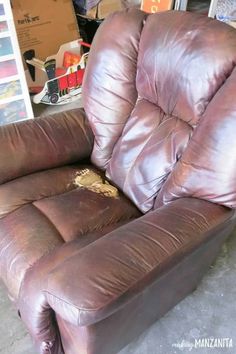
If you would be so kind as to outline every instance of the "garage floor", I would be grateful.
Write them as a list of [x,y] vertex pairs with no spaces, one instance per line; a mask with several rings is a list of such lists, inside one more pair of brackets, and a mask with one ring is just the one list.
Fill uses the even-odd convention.
[[[203,279],[196,291],[186,298],[160,320],[151,327],[136,340],[122,350],[119,354],[186,354],[190,352],[200,354],[236,354],[236,241],[236,229],[223,248],[216,262]],[[8,300],[4,287],[0,283],[0,354],[36,354],[32,346],[31,341],[22,324],[18,318],[14,309]],[[229,348],[213,348],[191,349],[191,344],[194,345],[195,339],[206,338],[231,338],[233,347]],[[180,348],[176,347],[179,343]]]

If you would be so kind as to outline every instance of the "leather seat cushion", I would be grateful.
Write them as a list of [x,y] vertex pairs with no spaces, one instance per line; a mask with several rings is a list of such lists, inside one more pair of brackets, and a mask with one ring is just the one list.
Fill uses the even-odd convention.
[[33,203],[50,221],[59,232],[64,241],[67,242],[84,235],[90,232],[102,229],[108,225],[115,224],[120,221],[129,220],[140,215],[137,210],[127,198],[120,192],[118,197],[108,197],[101,193],[96,193],[85,188],[77,188],[59,195],[39,200]]
[[99,236],[115,228],[129,220],[141,214],[132,203],[120,192],[117,198],[109,197],[75,185],[74,180],[78,173],[86,168],[90,169],[101,175],[103,174],[90,165],[72,165],[39,172],[11,181],[0,186],[0,198],[3,202],[0,207],[0,255],[1,259],[0,276],[6,284],[13,301],[17,299],[21,283],[27,270],[43,256],[64,243],[83,236],[92,231],[97,231]]

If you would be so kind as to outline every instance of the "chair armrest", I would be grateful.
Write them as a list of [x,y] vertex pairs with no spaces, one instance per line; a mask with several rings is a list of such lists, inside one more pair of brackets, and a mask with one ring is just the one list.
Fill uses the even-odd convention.
[[0,177],[0,184],[21,176],[38,171],[50,168],[61,166],[65,164],[69,164],[85,158],[89,157],[92,150],[93,142],[93,135],[83,109],[75,109],[65,112],[58,113],[47,117],[38,118],[15,123],[0,127],[0,168],[1,172]]
[[90,325],[107,317],[124,306],[153,283],[159,277],[164,274],[194,250],[224,231],[226,233],[234,220],[234,212],[224,207],[201,200],[192,198],[184,198],[175,201],[143,216],[115,230],[69,257],[49,273],[46,286],[44,292],[48,303],[61,318],[75,325]]

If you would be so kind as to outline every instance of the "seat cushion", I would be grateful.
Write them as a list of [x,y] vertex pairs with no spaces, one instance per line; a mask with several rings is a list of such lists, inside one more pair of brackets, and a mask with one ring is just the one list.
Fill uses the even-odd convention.
[[77,188],[68,192],[39,200],[33,203],[50,221],[59,232],[65,242],[71,241],[90,232],[103,229],[106,225],[115,224],[121,221],[128,220],[138,215],[137,209],[126,199],[122,193],[119,193],[118,197],[108,197],[103,194],[92,191],[85,188]]
[[135,207],[120,191],[117,197],[109,197],[101,193],[97,193],[82,187],[78,187],[74,182],[77,175],[84,169],[91,169],[104,178],[103,174],[92,166],[84,165],[71,165],[44,171],[25,176],[4,184],[0,186],[0,254],[1,260],[0,275],[7,287],[13,301],[17,299],[21,283],[27,270],[44,255],[53,251],[55,247],[59,247],[65,242],[73,240],[79,237],[84,237],[91,231],[98,231],[98,236],[106,232],[106,228],[110,231],[129,220],[141,215]]

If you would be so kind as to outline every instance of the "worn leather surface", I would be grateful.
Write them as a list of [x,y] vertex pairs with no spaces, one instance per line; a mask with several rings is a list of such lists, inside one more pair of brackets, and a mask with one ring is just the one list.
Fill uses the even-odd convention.
[[[84,326],[90,325],[107,317],[129,302],[142,290],[150,285],[162,272],[167,270],[202,244],[215,235],[227,225],[234,216],[234,212],[224,207],[196,199],[182,198],[153,212],[147,214],[123,226],[84,248],[80,250],[49,273],[47,284],[44,288],[49,304],[61,318],[75,325]],[[73,284],[68,284],[68,273],[73,279]]]
[[235,30],[223,23],[209,18],[204,15],[187,12],[177,11],[168,11],[170,12],[158,13],[148,17],[141,36],[138,58],[137,78],[136,83],[139,96],[159,106],[166,114],[174,116],[194,126],[199,122],[209,103],[223,84],[234,68],[236,52],[235,43]]
[[27,270],[38,260],[45,254],[46,254],[64,243],[59,233],[45,215],[44,215],[31,204],[29,204],[18,209],[14,212],[10,213],[4,218],[0,220],[0,275],[6,286],[10,297],[16,302],[21,284],[21,283]]
[[195,132],[184,154],[164,186],[156,201],[155,207],[168,203],[177,198],[188,196],[192,196],[228,206],[229,207],[236,208],[236,146],[235,142],[236,126],[236,103],[235,99],[236,81],[236,68],[232,73],[217,93],[208,106],[201,123]]
[[[39,353],[44,353],[48,347],[51,351],[51,353],[60,354],[63,349],[61,346],[60,336],[53,311],[49,305],[46,297],[43,291],[47,280],[47,276],[50,271],[62,263],[67,259],[78,253],[78,250],[83,248],[118,227],[127,222],[128,221],[125,221],[107,226],[100,230],[89,233],[71,242],[64,243],[59,247],[55,248],[53,252],[46,254],[32,267],[28,270],[22,282],[17,304],[17,308],[19,309],[19,313],[34,341],[35,346]],[[72,279],[69,273],[68,275],[68,279]]]
[[0,140],[1,144],[0,155],[0,167],[1,171],[0,178],[0,184],[28,174],[39,171],[69,164],[90,156],[93,143],[93,134],[86,118],[85,112],[81,109],[75,109],[67,112],[63,112],[44,118],[39,118],[32,120],[28,120],[0,127]]
[[105,169],[111,157],[113,149],[133,108],[137,98],[137,92],[135,83],[137,67],[137,58],[140,36],[146,15],[139,10],[133,9],[120,13],[115,13],[108,17],[106,21],[100,26],[93,41],[93,45],[91,49],[83,83],[83,101],[85,110],[88,117],[95,136],[95,141],[92,154],[92,162],[100,168]]
[[[91,231],[105,229],[109,224],[114,226],[118,222],[124,222],[141,215],[134,205],[120,192],[117,198],[109,198],[104,195],[90,191],[75,185],[75,178],[80,171],[88,168],[100,174],[102,173],[89,164],[84,164],[83,159],[87,158],[92,151],[93,135],[82,110],[74,110],[64,113],[60,113],[50,117],[33,120],[0,127],[0,139],[3,149],[0,153],[1,180],[0,189],[0,275],[8,289],[9,295],[13,301],[17,301],[21,283],[28,269],[44,255],[66,242],[82,236]],[[76,160],[77,164],[68,165]]]
[[177,264],[168,269],[163,269],[163,273],[155,279],[153,283],[146,287],[130,301],[124,306],[119,308],[111,315],[100,321],[88,326],[82,326],[74,325],[64,320],[57,314],[56,317],[61,336],[62,345],[66,354],[73,354],[77,353],[79,347],[84,354],[113,354],[117,353],[126,345],[132,341],[137,339],[143,332],[189,294],[195,290],[203,276],[215,259],[219,252],[222,244],[234,227],[233,220],[216,233],[212,229],[212,234],[207,241],[198,247],[186,257],[182,257]]
[[[12,211],[0,219],[0,255],[4,255],[1,263],[0,274],[7,287],[12,298],[17,299],[21,282],[28,268],[44,255],[48,253],[58,245],[86,235],[89,231],[101,230],[109,225],[115,226],[117,222],[126,221],[139,216],[139,212],[131,202],[127,200],[121,191],[116,199],[78,187],[73,182],[78,172],[90,166],[77,164],[32,174],[4,184],[0,188],[3,194],[5,190],[6,209]],[[92,166],[91,169],[97,170]],[[11,190],[15,191],[14,195]]]
[[122,136],[117,143],[114,149],[113,154],[107,169],[106,174],[108,178],[116,183],[124,192],[138,207],[142,212],[146,212],[152,209],[155,198],[176,163],[181,156],[191,136],[192,128],[185,122],[171,115],[167,115],[157,106],[145,100],[140,99],[137,103],[122,133]]
[[[235,102],[234,98],[235,84],[236,33],[234,29],[219,22],[194,14],[173,12],[163,13],[148,16],[136,9],[114,14],[100,27],[92,48],[84,84],[85,112],[77,110],[50,117],[0,127],[0,275],[30,332],[40,353],[71,354],[78,343],[86,354],[107,354],[127,343],[192,290],[216,255],[223,241],[235,223],[234,212],[219,203],[235,208]],[[120,188],[118,198],[111,198],[74,185],[75,177],[85,168],[91,168]],[[191,279],[183,288],[175,286],[183,273]],[[78,334],[71,349],[65,338]],[[103,352],[101,348],[108,335],[109,341]],[[142,216],[132,201],[146,215]],[[122,329],[126,319],[129,327]],[[75,325],[83,329],[76,333]],[[65,349],[60,340],[60,329]],[[156,302],[161,292],[160,304]],[[138,308],[140,317],[134,314]],[[59,328],[55,317],[59,319]]]
[[[117,184],[134,203],[145,213],[154,207],[155,197],[159,201],[156,205],[184,196],[196,196],[200,198],[215,201],[229,206],[234,205],[227,200],[232,198],[228,190],[234,191],[235,179],[236,173],[232,170],[228,173],[228,165],[222,165],[221,161],[223,156],[235,166],[233,154],[236,156],[234,147],[229,148],[228,144],[219,143],[217,148],[214,146],[219,135],[225,131],[225,139],[229,142],[227,128],[218,125],[214,128],[216,120],[223,122],[230,114],[233,121],[236,110],[233,98],[235,87],[235,80],[232,73],[236,61],[235,30],[226,25],[202,15],[172,11],[174,12],[158,13],[147,17],[140,39],[138,55],[136,86],[139,98],[122,132],[121,137],[115,146],[107,170],[107,177]],[[186,148],[191,140],[192,130],[203,120],[193,154]],[[192,177],[188,165],[198,165],[192,168],[198,171]],[[185,163],[181,156],[185,150],[188,157]],[[228,122],[229,129],[233,132],[233,123]],[[212,129],[212,139],[205,133]],[[222,170],[227,174],[229,178],[223,177]],[[231,88],[225,81],[229,77]],[[214,176],[217,167],[219,176]],[[165,185],[165,181],[169,177],[170,182]],[[179,172],[172,174],[176,167]],[[162,186],[164,191],[158,196]],[[218,156],[212,161],[213,154]],[[204,161],[198,164],[197,159]],[[209,174],[209,167],[212,171],[212,175]],[[207,189],[210,182],[211,190]],[[201,144],[204,138],[206,144]],[[191,181],[187,179],[187,172]],[[104,121],[107,130],[107,122]],[[103,130],[99,125],[98,129]]]
[[129,220],[140,215],[140,214],[133,204],[125,198],[121,191],[117,198],[108,197],[100,193],[96,193],[85,188],[77,188],[66,193],[34,202],[34,205],[47,217],[60,233],[64,241],[67,242],[81,236],[85,236],[89,232],[102,229],[108,225],[115,224],[121,221]]
[[[49,254],[41,258],[32,268],[28,270],[22,284],[18,302],[18,307],[22,318],[33,338],[40,353],[44,353],[43,348],[51,345],[50,349],[52,353],[58,354],[57,348],[61,345],[58,339],[58,329],[54,317],[52,309],[69,322],[62,334],[64,341],[69,336],[68,353],[73,353],[69,348],[76,348],[84,349],[85,353],[100,353],[102,347],[105,353],[113,353],[116,347],[122,347],[123,340],[115,339],[108,340],[105,346],[104,341],[108,330],[117,332],[121,330],[124,326],[127,303],[135,298],[143,290],[147,293],[145,289],[151,287],[152,282],[170,269],[183,258],[199,247],[205,250],[204,243],[221,235],[222,229],[224,234],[228,234],[228,228],[232,228],[235,214],[229,209],[196,199],[182,199],[167,207],[146,215],[127,225],[116,224],[116,230],[112,232],[114,225],[109,226],[100,231],[90,233],[71,242],[66,243]],[[87,305],[92,303],[93,309],[87,308],[89,319],[92,323],[97,321],[97,312],[106,316],[101,308],[101,301],[112,299],[113,310],[123,312],[93,324],[93,328],[81,326],[77,331],[72,327],[72,333],[67,333],[71,323],[75,325],[77,311],[71,299],[81,300],[82,296]],[[122,335],[128,342],[129,332],[135,337],[136,330],[144,327],[138,323],[131,332],[127,330]],[[133,318],[135,312],[143,303],[138,300],[138,308],[136,303],[130,305],[129,315]],[[146,327],[150,320],[155,318],[154,314],[150,317],[144,310]],[[183,293],[187,292],[193,285],[187,281],[183,289]],[[192,283],[196,284],[199,278],[198,270]],[[127,291],[118,298],[118,292],[123,292],[126,283]],[[199,262],[202,269],[206,269],[206,262]],[[156,269],[150,273],[151,266],[156,263]],[[107,303],[106,311],[112,308]],[[170,218],[174,221],[170,227]],[[74,332],[77,336],[71,339]],[[206,258],[210,261],[210,253]],[[167,302],[168,306],[171,301],[172,297]],[[85,338],[81,333],[88,334]],[[105,244],[101,243],[104,238]],[[150,289],[150,296],[153,296]]]
[[0,218],[2,218],[20,207],[29,203],[33,203],[35,201],[65,193],[75,189],[74,181],[78,172],[82,168],[78,162],[77,164],[68,165],[37,172],[15,179],[4,184],[0,185],[0,198],[1,202],[0,207]]

